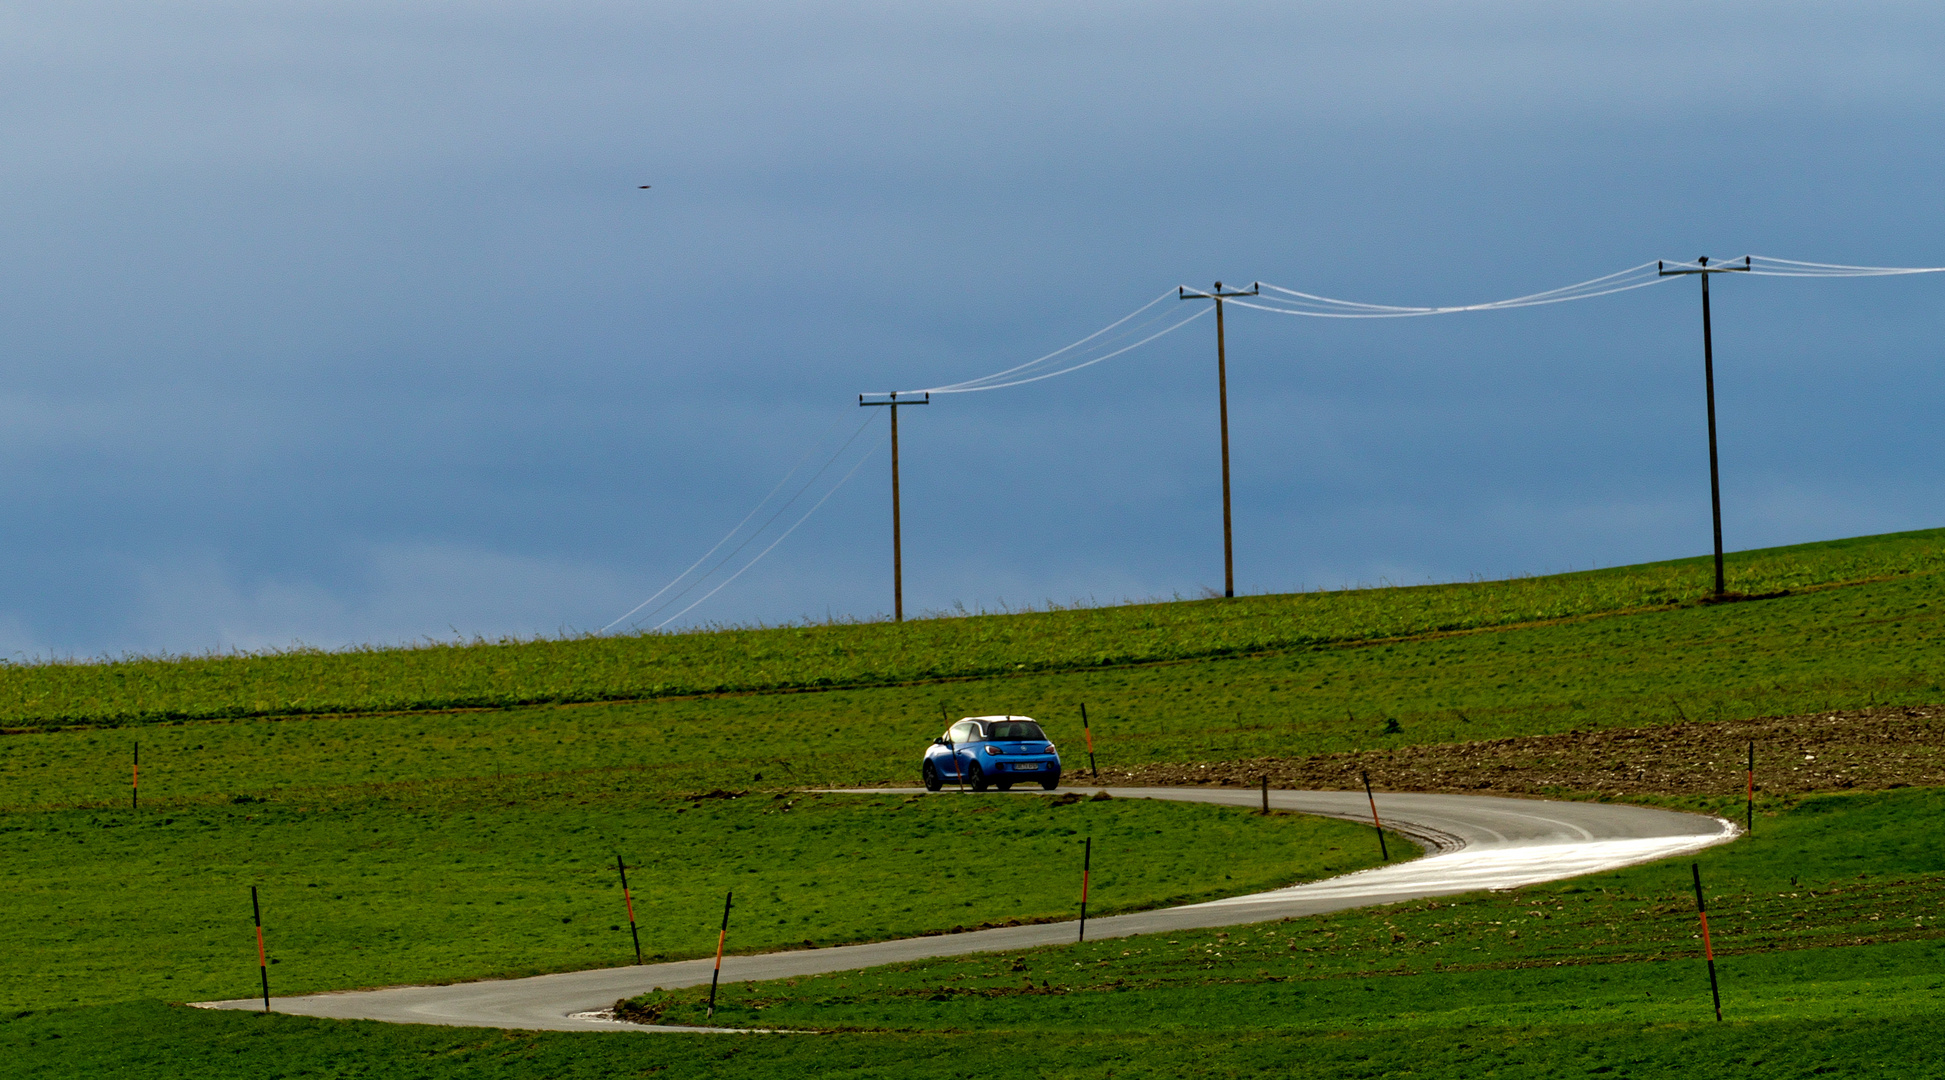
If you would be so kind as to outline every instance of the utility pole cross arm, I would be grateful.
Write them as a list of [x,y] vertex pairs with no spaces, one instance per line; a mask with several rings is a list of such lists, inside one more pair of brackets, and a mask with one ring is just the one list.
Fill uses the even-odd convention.
[[1206,292],[1189,290],[1184,286],[1178,286],[1178,299],[1219,299],[1260,295],[1260,283],[1253,283],[1248,290],[1225,290],[1220,282],[1216,282],[1213,291]]
[[1679,267],[1675,269],[1666,269],[1666,260],[1657,260],[1658,276],[1664,277],[1733,272],[1749,272],[1753,270],[1752,258],[1746,255],[1741,266],[1733,263],[1708,266],[1708,256],[1699,257],[1694,267]]

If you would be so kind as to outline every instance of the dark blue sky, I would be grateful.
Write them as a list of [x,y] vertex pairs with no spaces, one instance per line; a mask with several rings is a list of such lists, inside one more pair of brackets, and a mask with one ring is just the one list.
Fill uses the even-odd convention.
[[[1757,254],[1848,263],[1944,265],[1945,8],[1761,3],[1182,5],[162,4],[15,4],[0,34],[0,228],[7,379],[0,384],[1,650],[22,657],[550,633],[603,626],[702,554],[833,424],[854,422],[857,391],[945,383],[1013,365],[1089,332],[1175,285],[1248,280],[1401,305],[1472,303],[1560,285],[1656,258]],[[1709,523],[1696,288],[1686,281],[1564,307],[1385,323],[1330,323],[1235,311],[1229,323],[1239,589],[1250,592],[1543,572],[1704,553]],[[1148,348],[1057,381],[944,401],[904,415],[907,611],[1195,593],[1222,584],[1212,328],[1206,319]],[[1945,276],[1837,281],[1721,280],[1715,304],[1727,539],[1731,549],[1941,524],[1945,477],[1933,417],[1945,395]],[[882,452],[793,537],[684,621],[875,615],[890,610],[887,485]]]

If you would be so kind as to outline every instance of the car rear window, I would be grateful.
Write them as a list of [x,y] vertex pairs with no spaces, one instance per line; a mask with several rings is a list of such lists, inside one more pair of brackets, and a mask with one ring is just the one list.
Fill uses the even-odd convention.
[[1024,741],[1044,741],[1046,737],[1038,724],[1030,721],[998,721],[987,724],[987,738],[991,740]]

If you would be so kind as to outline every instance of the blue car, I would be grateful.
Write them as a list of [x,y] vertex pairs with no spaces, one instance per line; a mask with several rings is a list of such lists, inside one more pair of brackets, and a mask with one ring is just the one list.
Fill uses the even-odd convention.
[[954,724],[926,750],[921,769],[926,789],[937,792],[948,783],[958,783],[977,791],[984,791],[990,786],[1006,792],[1017,782],[1036,782],[1047,791],[1057,789],[1062,766],[1054,747],[1037,722],[1028,717],[1010,716],[967,717]]

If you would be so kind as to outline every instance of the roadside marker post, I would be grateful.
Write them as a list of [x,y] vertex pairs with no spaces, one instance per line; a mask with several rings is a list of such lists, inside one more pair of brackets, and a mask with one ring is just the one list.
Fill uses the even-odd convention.
[[633,938],[636,965],[640,965],[642,961],[641,950],[635,915],[632,906],[632,900],[621,855],[617,852],[617,866],[624,895],[624,899],[627,909],[631,934]]
[[1702,883],[1699,871],[1699,863],[1692,863],[1693,878],[1702,938],[1707,964],[1716,1019],[1720,1022],[1722,1018],[1719,990],[1713,955]]
[[1269,788],[1267,775],[1261,776],[1261,788],[1262,814],[1268,815],[1270,811],[1269,800]]
[[1082,716],[1084,733],[1090,764],[1091,777],[1098,780],[1098,769],[1095,764],[1095,754],[1092,736],[1084,702],[1079,706]]
[[1746,802],[1746,832],[1753,833],[1753,785],[1754,763],[1754,741],[1750,740],[1748,750]]
[[707,1018],[713,1018],[723,953],[731,907],[732,892],[726,893],[724,911],[716,955],[707,1014]]
[[256,940],[259,952],[261,984],[265,1015],[269,1015],[271,1011],[267,972],[267,956],[264,941],[257,887],[253,885],[251,891]]
[[131,795],[131,810],[139,809],[139,742],[135,742],[134,746],[132,772]]
[[1077,943],[1084,942],[1089,886],[1091,871],[1091,836],[1084,840],[1084,856],[1080,911],[1079,930]]
[[959,791],[963,794],[964,788],[964,770],[957,754],[956,745],[951,737],[952,724],[945,706],[941,705],[942,717],[947,724],[947,731],[944,737],[949,750]]
[[1377,833],[1383,859],[1388,863],[1388,850],[1384,838],[1382,828],[1371,787],[1367,771],[1360,771],[1370,806],[1375,829]]

